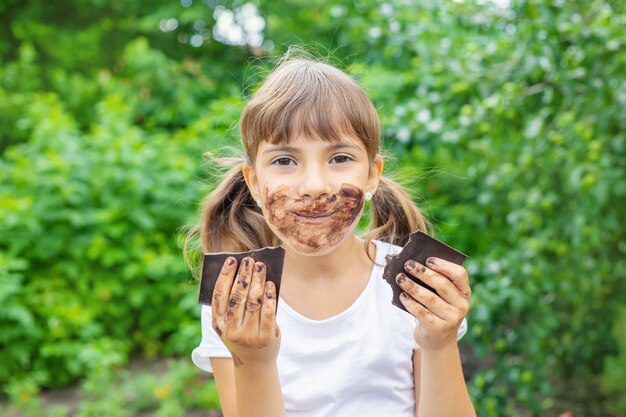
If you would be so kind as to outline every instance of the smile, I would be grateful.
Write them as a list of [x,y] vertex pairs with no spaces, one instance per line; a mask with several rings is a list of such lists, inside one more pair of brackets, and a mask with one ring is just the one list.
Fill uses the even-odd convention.
[[306,213],[294,213],[295,216],[306,221],[313,222],[319,222],[327,220],[331,218],[331,217],[335,212],[318,213],[312,214]]

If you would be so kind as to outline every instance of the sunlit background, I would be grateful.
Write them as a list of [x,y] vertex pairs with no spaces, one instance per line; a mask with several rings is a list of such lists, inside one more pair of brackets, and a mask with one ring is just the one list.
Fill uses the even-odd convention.
[[198,206],[215,181],[202,153],[238,145],[238,113],[275,61],[291,45],[299,45],[355,76],[369,92],[382,120],[388,172],[404,179],[435,226],[436,236],[469,255],[467,264],[474,290],[468,333],[461,343],[466,380],[479,416],[626,416],[626,5],[623,1],[565,0],[491,1],[352,1],[88,0],[32,1],[4,0],[0,7],[0,416],[219,416],[219,403],[213,381],[191,364],[189,354],[201,338],[196,283],[183,260],[179,239],[184,227],[197,221]]

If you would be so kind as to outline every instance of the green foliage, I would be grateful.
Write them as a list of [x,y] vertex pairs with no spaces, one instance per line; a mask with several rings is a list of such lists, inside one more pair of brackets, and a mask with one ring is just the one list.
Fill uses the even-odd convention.
[[[625,120],[623,116],[624,96],[616,91],[626,84],[624,42],[624,15],[607,3],[553,5],[549,2],[515,2],[510,10],[463,3],[444,3],[387,7],[363,2],[358,14],[344,13],[345,27],[363,34],[363,27],[369,27],[371,48],[350,69],[361,75],[381,113],[389,147],[400,157],[401,172],[415,172],[414,166],[423,168],[426,174],[421,183],[429,213],[434,217],[440,236],[471,255],[467,263],[475,286],[468,342],[480,356],[491,358],[494,364],[474,377],[470,387],[481,415],[519,415],[519,404],[536,416],[553,407],[553,378],[568,378],[599,374],[605,357],[615,352],[615,343],[609,332],[626,294],[626,276],[624,228],[626,221]],[[355,40],[352,33],[341,32],[339,38]]]
[[[139,349],[149,355],[176,351],[164,338],[195,324],[191,312],[196,305],[185,301],[194,297],[176,241],[176,231],[189,213],[189,205],[180,204],[198,199],[197,186],[189,181],[198,171],[199,147],[159,134],[148,134],[129,123],[129,105],[120,94],[107,96],[97,106],[97,124],[88,132],[77,131],[75,123],[54,94],[39,94],[26,109],[21,121],[33,131],[28,142],[11,147],[4,153],[0,197],[4,220],[0,228],[0,246],[5,248],[11,262],[3,269],[3,297],[10,297],[11,309],[3,307],[3,338],[10,338],[2,353],[13,357],[1,371],[3,380],[18,371],[46,373],[45,384],[63,385],[94,367],[124,364],[129,351]],[[26,264],[28,268],[28,279],[23,278]]]
[[350,59],[349,70],[361,77],[380,111],[388,146],[400,158],[400,171],[408,175],[422,170],[421,190],[441,237],[470,254],[468,266],[475,286],[467,344],[493,365],[475,375],[469,386],[480,415],[520,415],[520,405],[534,416],[554,408],[554,380],[596,375],[602,370],[603,358],[616,352],[615,342],[609,333],[619,307],[625,298],[624,225],[626,221],[626,196],[624,95],[619,92],[626,85],[624,40],[624,11],[609,2],[578,3],[516,2],[508,9],[463,2],[424,3],[420,4],[360,2],[355,11],[349,2],[329,6],[318,20],[328,22],[335,18],[336,42]]
[[606,358],[605,363],[603,377],[603,390],[610,396],[611,400],[609,407],[616,415],[626,415],[626,383],[624,380],[624,372],[626,369],[626,307],[620,310],[614,325],[613,333],[618,345],[618,355]]
[[[400,175],[410,178],[420,172],[418,193],[441,238],[470,255],[467,265],[475,289],[466,342],[489,365],[475,374],[469,384],[479,416],[557,414],[577,399],[563,396],[565,381],[596,381],[600,373],[612,407],[602,403],[593,415],[623,413],[621,375],[625,374],[623,334],[618,325],[626,293],[626,169],[625,66],[626,12],[619,2],[514,1],[509,8],[483,2],[294,1],[257,3],[259,12],[265,19],[264,52],[277,57],[291,42],[318,42],[314,49],[333,52],[337,63],[362,80],[380,112],[386,147],[398,158]],[[266,59],[250,61],[260,48],[229,46],[214,39],[215,9],[241,11],[242,2],[83,2],[5,2],[0,8],[0,303],[0,383],[11,399],[42,386],[62,386],[89,374],[85,387],[93,386],[94,406],[84,406],[83,415],[113,415],[110,407],[123,410],[126,403],[97,392],[100,377],[125,364],[132,352],[152,356],[188,353],[200,337],[196,294],[176,241],[180,226],[195,222],[198,203],[208,188],[200,153],[237,143],[236,124],[243,100],[258,79],[253,72],[271,65]],[[170,400],[158,410],[160,416],[180,415],[180,404]],[[175,29],[159,30],[161,23],[176,17]],[[68,9],[76,10],[81,20],[66,19]],[[195,34],[204,40],[199,48],[189,44]]]
[[93,372],[83,381],[81,391],[83,395],[78,416],[83,417],[109,415],[124,415],[133,416],[143,412],[153,412],[153,415],[166,416],[184,415],[189,410],[196,409],[207,410],[219,408],[217,393],[214,381],[200,377],[194,365],[187,359],[167,360],[167,369],[160,375],[144,371],[135,373],[128,370],[115,371],[105,370]]
[[12,381],[7,387],[10,403],[6,409],[0,408],[4,417],[33,417],[37,416],[66,417],[70,415],[77,417],[123,416],[154,415],[163,417],[185,415],[194,410],[216,410],[219,406],[216,386],[213,380],[199,375],[195,367],[188,359],[166,360],[166,369],[154,370],[154,364],[148,363],[138,369],[128,370],[99,369],[89,373],[77,391],[78,400],[76,404],[69,404],[50,406],[44,394],[39,389],[38,383],[31,378]]

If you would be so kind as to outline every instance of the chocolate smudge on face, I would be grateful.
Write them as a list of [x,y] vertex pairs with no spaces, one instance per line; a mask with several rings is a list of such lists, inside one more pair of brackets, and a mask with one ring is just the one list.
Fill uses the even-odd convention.
[[268,222],[280,239],[287,242],[298,251],[307,252],[315,251],[334,246],[343,240],[346,235],[355,224],[361,213],[364,205],[363,190],[353,185],[345,183],[341,187],[339,191],[323,198],[309,201],[299,197],[294,198],[288,186],[281,186],[271,192],[266,188],[265,211],[268,215]]
[[[339,192],[342,197],[347,200],[353,200],[358,202],[356,204],[361,208],[363,204],[363,192],[359,189],[355,187],[342,187]],[[361,210],[357,211],[353,210],[352,215],[351,221],[354,221],[359,214]]]
[[348,187],[344,185],[340,190],[339,192],[343,197],[348,198],[354,198],[352,199],[362,198],[363,194],[361,190],[355,187],[350,186]]

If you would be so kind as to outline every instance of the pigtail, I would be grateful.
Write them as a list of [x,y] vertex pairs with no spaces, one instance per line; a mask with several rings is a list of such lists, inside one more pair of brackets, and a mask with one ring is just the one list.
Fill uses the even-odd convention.
[[195,273],[197,266],[191,259],[189,252],[194,240],[196,252],[198,248],[197,238],[200,237],[200,245],[202,253],[229,251],[233,253],[277,245],[276,238],[267,224],[260,209],[256,204],[245,182],[242,170],[243,161],[239,158],[228,158],[218,159],[210,154],[206,154],[207,158],[228,169],[221,179],[217,186],[207,197],[203,204],[200,224],[196,226],[187,233],[184,244],[184,255],[188,265]]
[[381,177],[379,183],[378,188],[371,201],[371,212],[370,231],[367,235],[368,240],[375,239],[395,244],[403,247],[408,241],[409,234],[418,230],[422,231],[427,233],[431,227],[430,223],[426,219],[402,186],[391,179],[385,177]]

